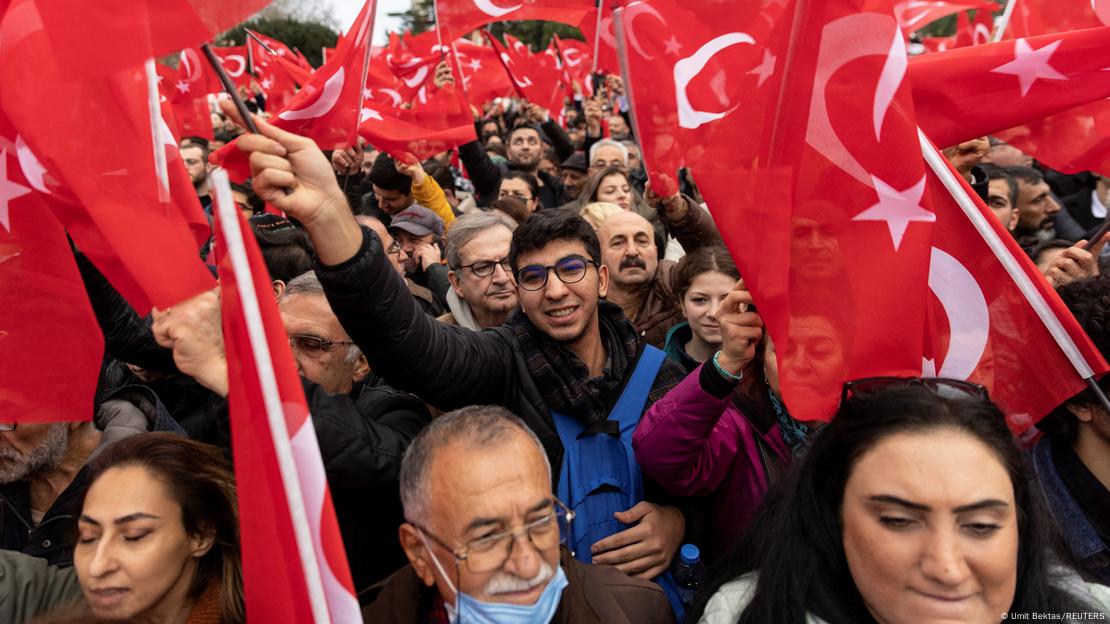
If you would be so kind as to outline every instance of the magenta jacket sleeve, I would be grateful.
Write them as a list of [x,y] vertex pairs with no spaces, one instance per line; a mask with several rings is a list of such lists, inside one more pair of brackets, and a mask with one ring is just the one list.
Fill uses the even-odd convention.
[[729,475],[738,459],[738,454],[750,456],[756,450],[753,434],[744,417],[731,401],[731,394],[721,399],[707,392],[701,382],[704,363],[648,409],[642,418],[633,436],[633,445],[637,461],[643,473],[675,495],[703,495],[716,491]]

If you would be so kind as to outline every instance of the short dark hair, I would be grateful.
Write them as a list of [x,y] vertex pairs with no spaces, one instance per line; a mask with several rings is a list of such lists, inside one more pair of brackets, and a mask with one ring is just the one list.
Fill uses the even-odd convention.
[[[1094,345],[1104,357],[1110,356],[1110,280],[1102,276],[1070,282],[1060,287],[1057,292],[1062,300]],[[1090,388],[1086,388],[1057,407],[1038,423],[1036,427],[1069,445],[1074,442],[1078,433],[1078,421],[1068,406],[1098,406],[1102,404]],[[1106,392],[1110,392],[1110,375],[1099,381],[1099,386]]]
[[570,241],[582,243],[591,260],[596,263],[601,264],[600,243],[594,230],[585,219],[571,211],[556,209],[536,212],[528,218],[515,230],[511,241],[509,259],[514,271],[518,270],[517,261],[521,254],[539,250],[556,241]]
[[502,142],[503,143],[486,144],[484,147],[485,151],[489,152],[493,152],[499,156],[506,158],[508,154],[506,145]]
[[1001,179],[1006,181],[1010,190],[1009,197],[1012,206],[1016,207],[1019,192],[1019,188],[1017,182],[1014,177],[1007,172],[1005,168],[999,166],[992,163],[981,163],[980,165],[986,174],[989,180]]
[[[520,170],[508,170],[502,176],[501,180],[502,184],[506,180],[515,179],[524,180],[529,188],[533,199],[539,199],[540,193],[540,187],[534,175]],[[498,190],[500,194],[500,183]]]
[[272,280],[280,280],[285,283],[306,272],[312,270],[314,262],[314,252],[310,241],[306,233],[282,218],[280,222],[264,225],[251,224],[265,263]]
[[443,191],[450,191],[454,192],[456,189],[455,179],[451,169],[442,163],[433,159],[428,159],[423,165],[426,174],[433,179],[434,179]]
[[1026,184],[1033,185],[1038,184],[1044,181],[1044,176],[1040,171],[1032,167],[1020,166],[1010,166],[1003,170],[1012,178],[1024,181]]
[[369,173],[368,177],[372,184],[386,190],[395,191],[410,195],[412,179],[397,170],[394,159],[387,152],[381,152],[375,160]]
[[246,198],[246,203],[255,215],[265,212],[265,201],[260,198],[253,190],[249,180],[243,183],[231,183],[230,188],[235,191],[245,194]]
[[513,136],[517,133],[523,130],[529,130],[536,133],[540,142],[543,143],[546,139],[544,132],[536,125],[529,123],[523,123],[516,126],[508,133],[505,143],[511,143]]
[[231,133],[224,130],[220,130],[214,132],[213,140],[226,144],[231,142],[237,137]]

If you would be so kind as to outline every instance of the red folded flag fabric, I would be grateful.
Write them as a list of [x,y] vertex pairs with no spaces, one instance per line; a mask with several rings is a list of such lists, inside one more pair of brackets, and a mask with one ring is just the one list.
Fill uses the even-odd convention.
[[794,418],[827,421],[836,411],[843,382],[865,376],[920,376],[929,254],[934,216],[922,203],[926,180],[915,130],[903,35],[887,0],[809,2],[803,21],[793,14],[798,8],[771,1],[738,5],[694,0],[654,0],[619,10],[630,76],[628,85],[648,169],[660,187],[678,164],[689,165],[777,347],[782,394]]
[[992,2],[952,2],[944,0],[901,0],[894,3],[894,14],[904,32],[908,35],[939,19],[954,14],[982,8],[992,9],[998,7]]
[[214,172],[219,243],[226,253],[219,267],[224,338],[228,368],[228,396],[239,511],[245,608],[248,620],[276,624],[310,622],[359,622],[361,618],[311,418],[277,305],[271,293],[269,275],[251,230],[232,202],[226,176],[221,172]]
[[[0,289],[0,423],[22,423],[91,420],[104,345],[103,336],[90,306],[66,233],[47,205],[47,199],[23,173],[18,154],[31,166],[29,150],[0,110],[0,283],[6,286]],[[65,392],[59,392],[58,380],[64,380]]]
[[249,89],[251,85],[252,77],[249,71],[248,54],[248,46],[221,47],[215,46],[211,47],[227,74],[237,86]]
[[571,25],[577,25],[585,15],[596,8],[596,0],[522,0],[513,2],[503,1],[499,4],[491,0],[452,0],[436,3],[436,22],[439,27],[459,36],[463,36],[478,28],[497,21],[540,20],[559,22]]
[[447,86],[434,93],[425,103],[410,109],[396,109],[373,102],[364,102],[360,119],[359,134],[371,144],[399,159],[411,154],[422,160],[477,139],[472,116],[464,107],[460,96],[453,87]]
[[[0,29],[0,84],[21,86],[0,92],[0,104],[40,165],[75,201],[50,203],[55,213],[79,247],[141,314],[153,304],[164,308],[213,286],[213,278],[200,259],[195,238],[169,192],[168,179],[160,178],[156,170],[155,135],[162,131],[156,103],[152,111],[147,77],[142,65],[115,73],[73,78],[61,69],[69,59],[57,57],[58,50],[36,16],[34,0],[15,0],[4,14]],[[100,11],[100,4],[69,7],[73,14]]]
[[931,170],[927,194],[937,218],[929,272],[929,284],[932,294],[923,368],[923,375],[970,380],[988,388],[992,399],[1001,407],[1013,432],[1018,436],[1028,431],[1037,420],[1086,387],[1083,377],[1103,375],[1110,367],[1029,258],[968,185],[930,144],[924,146],[949,186]]
[[[1110,49],[1105,44],[1110,27],[1092,29],[1005,41],[914,57],[909,64],[915,105],[921,126],[932,140],[942,146],[948,146],[1038,120],[1110,96]],[[1075,144],[1080,137],[1056,131],[1058,141]]]
[[33,4],[54,54],[65,62],[59,67],[63,76],[78,77],[112,73],[211,39],[265,7],[271,0],[100,0],[88,3],[76,3],[51,0],[35,0],[22,5]]
[[1005,38],[1020,38],[1092,28],[1110,24],[1110,4],[1102,0],[1016,0],[1016,4],[1004,33]]
[[562,72],[546,54],[534,54],[518,39],[506,34],[506,44],[502,45],[497,39],[486,33],[487,38],[518,93],[522,98],[543,108],[553,117],[561,116],[563,107]]
[[245,29],[248,34],[247,45],[252,47],[252,53],[257,59],[260,51],[266,52],[265,48],[269,48],[275,55],[292,63],[298,67],[310,73],[314,68],[296,51],[290,48],[284,43],[278,40],[253,30],[249,29]]

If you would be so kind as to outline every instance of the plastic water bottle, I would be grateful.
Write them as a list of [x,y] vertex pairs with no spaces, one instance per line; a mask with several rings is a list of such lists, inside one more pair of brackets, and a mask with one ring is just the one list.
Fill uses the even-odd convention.
[[700,552],[697,546],[693,544],[685,544],[680,548],[679,559],[674,572],[674,576],[684,607],[688,610],[697,598],[703,586],[705,574],[704,567],[700,559]]

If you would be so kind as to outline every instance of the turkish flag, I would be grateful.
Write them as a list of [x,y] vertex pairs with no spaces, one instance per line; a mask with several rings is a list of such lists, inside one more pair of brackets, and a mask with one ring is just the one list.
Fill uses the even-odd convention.
[[515,92],[513,84],[501,65],[497,52],[490,46],[480,45],[467,40],[457,40],[454,50],[457,54],[459,71],[462,75],[461,79],[470,104],[480,109],[484,103],[499,97],[505,97]]
[[590,76],[592,53],[584,42],[576,40],[563,40],[554,35],[551,46],[557,54],[562,66],[563,78],[567,96],[573,98],[575,94],[573,88],[574,84],[578,85],[583,95],[587,96],[592,95],[592,83]]
[[[42,182],[36,177],[33,184],[23,173],[20,160],[33,165],[29,150],[8,120],[0,110],[0,284],[6,285],[0,289],[0,423],[91,421],[104,346],[103,336],[90,306],[65,231],[48,206],[48,197],[34,188]],[[65,391],[59,391],[58,380],[64,380]],[[40,174],[31,167],[32,178]]]
[[[1110,96],[1110,50],[1105,43],[1110,34],[1110,26],[1086,30],[1005,41],[915,57],[909,62],[915,107],[918,112],[919,123],[929,137],[939,145],[948,146],[1038,120]],[[1093,144],[1083,142],[1084,132],[1078,136],[1056,132],[1054,141],[1087,147]]]
[[601,13],[599,22],[599,11],[596,7],[589,12],[579,21],[578,26],[592,52],[591,57],[596,60],[597,70],[610,74],[621,74],[617,52],[616,34],[613,21],[613,8],[619,5],[616,0],[604,0],[601,4]]
[[967,12],[960,12],[957,16],[957,30],[955,47],[965,47],[984,44],[992,42],[994,26],[994,18],[993,11],[988,8],[977,9],[974,20],[970,20]]
[[244,45],[231,47],[211,47],[227,74],[237,86],[250,89],[252,77],[249,71],[248,54],[248,47]]
[[368,101],[363,105],[359,134],[371,144],[399,159],[410,153],[423,160],[455,147],[477,139],[472,116],[462,105],[462,101],[454,87],[446,86],[432,95],[426,103],[409,109],[399,109]]
[[60,74],[67,77],[81,77],[114,72],[213,38],[265,7],[272,0],[101,0],[79,3],[50,0],[13,1],[12,6],[37,15],[28,19],[40,20],[54,54],[65,61],[59,67]]
[[248,34],[247,45],[251,47],[253,56],[257,59],[261,52],[271,53],[290,62],[310,73],[314,68],[299,53],[292,49],[283,42],[250,29],[245,29]]
[[221,172],[214,172],[219,243],[225,252],[219,267],[224,338],[228,368],[228,398],[239,509],[245,608],[248,620],[275,624],[307,622],[357,622],[361,619],[314,429],[278,308],[271,293],[270,278],[251,230],[232,202],[226,176]]
[[700,0],[655,0],[618,10],[629,67],[628,88],[650,172],[670,174],[681,162],[689,166],[775,342],[783,396],[794,418],[826,421],[835,415],[844,381],[880,375],[918,376],[921,372],[929,258],[935,215],[923,205],[926,177],[914,121],[903,35],[887,0],[836,0],[808,4],[804,10],[772,0],[740,4]]
[[576,26],[588,12],[596,11],[596,0],[522,0],[517,2],[498,4],[491,0],[452,0],[436,3],[436,23],[440,29],[462,36],[485,25],[500,21],[538,20],[559,22]]
[[1110,24],[1110,2],[1106,0],[1018,0],[1004,32],[1005,38],[1020,38],[1092,28]]
[[504,46],[495,38],[486,32],[486,36],[518,93],[521,97],[547,110],[554,119],[561,116],[563,107],[562,72],[546,54],[534,54],[521,41],[507,34]]
[[[1001,407],[1014,434],[1020,435],[1051,410],[1086,387],[1082,377],[1104,374],[1110,367],[1036,267],[969,186],[931,145],[923,145],[952,188],[931,172],[926,196],[938,217],[931,250],[929,285],[932,294],[923,368],[923,375],[969,380],[987,387],[993,401]],[[963,197],[963,205],[957,202],[955,193]]]
[[894,3],[894,14],[904,32],[908,35],[939,19],[954,14],[982,8],[994,9],[998,6],[992,2],[987,3],[979,2],[972,3],[960,2],[951,2],[944,0],[902,0]]
[[43,183],[41,189],[55,197],[71,194],[74,201],[52,201],[52,208],[75,242],[138,312],[143,313],[153,304],[164,308],[213,286],[213,278],[200,260],[196,240],[179,208],[172,201],[167,180],[157,174],[155,163],[164,146],[154,144],[163,126],[157,109],[151,110],[147,78],[142,64],[116,73],[73,78],[60,68],[70,59],[59,58],[52,40],[36,17],[31,0],[17,0],[6,10],[0,30],[0,84],[20,86],[0,91],[0,105],[37,160],[37,172],[48,172],[55,185]]

